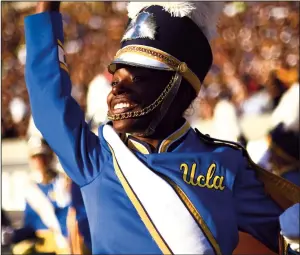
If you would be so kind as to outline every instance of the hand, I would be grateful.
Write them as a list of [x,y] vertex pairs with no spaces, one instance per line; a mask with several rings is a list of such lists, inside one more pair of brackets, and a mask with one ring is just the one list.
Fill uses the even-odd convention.
[[36,8],[36,13],[48,12],[55,11],[59,12],[60,7],[60,3],[62,2],[58,1],[50,1],[48,2],[38,2]]

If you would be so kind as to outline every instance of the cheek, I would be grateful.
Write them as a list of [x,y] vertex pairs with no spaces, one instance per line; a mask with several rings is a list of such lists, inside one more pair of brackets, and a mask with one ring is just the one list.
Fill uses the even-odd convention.
[[164,89],[164,86],[162,85],[158,86],[158,85],[153,83],[149,83],[149,84],[142,86],[139,87],[138,92],[141,99],[147,104],[149,104],[156,100],[160,95]]
[[113,97],[112,91],[108,94],[107,99],[107,105],[110,106],[110,103]]

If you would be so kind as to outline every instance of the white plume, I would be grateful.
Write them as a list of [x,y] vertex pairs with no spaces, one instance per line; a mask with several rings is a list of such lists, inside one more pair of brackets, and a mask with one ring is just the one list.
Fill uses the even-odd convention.
[[197,25],[197,26],[201,28],[203,32],[206,36],[209,41],[214,37],[216,36],[216,31],[219,18],[222,11],[224,7],[224,3],[220,2],[215,2],[211,1],[209,2],[192,2],[195,6],[196,10],[192,12],[191,18]]
[[215,36],[216,32],[216,28],[219,16],[222,11],[224,6],[224,2],[214,2],[209,2],[130,2],[127,7],[128,13],[128,17],[132,19],[144,8],[155,5],[162,6],[165,11],[169,12],[172,16],[177,17],[184,17],[186,16],[192,19],[196,24],[203,32],[209,41]]
[[290,87],[284,94],[281,99],[278,105],[273,112],[271,120],[272,120],[272,126],[274,127],[280,123],[282,122],[284,125],[285,130],[290,131],[299,132],[299,83],[296,83]]

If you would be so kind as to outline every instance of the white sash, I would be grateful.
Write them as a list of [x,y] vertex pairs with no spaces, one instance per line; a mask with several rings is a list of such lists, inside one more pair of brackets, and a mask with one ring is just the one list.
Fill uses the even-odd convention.
[[[133,203],[147,228],[154,239],[164,254],[168,253],[179,254],[214,254],[214,250],[204,234],[186,207],[172,187],[164,180],[147,167],[140,161],[136,157],[124,144],[111,126],[105,125],[103,129],[103,135],[108,144],[111,148],[114,159],[115,170],[127,194]],[[166,245],[161,245],[160,238],[156,236],[160,236],[163,241]],[[136,196],[137,199],[132,199],[132,196]],[[123,185],[127,182],[130,185]],[[142,208],[147,213],[143,213]]]
[[43,223],[50,229],[57,233],[61,233],[61,228],[56,215],[55,210],[52,204],[49,200],[49,199],[41,190],[36,183],[30,182],[25,189],[26,191],[25,198],[28,203],[32,208],[40,217]]
[[[55,209],[53,205],[50,201],[48,197],[43,193],[36,183],[30,182],[26,189],[26,193],[25,198],[28,203],[32,208],[39,216],[44,224],[45,224],[54,235],[54,240],[56,245],[56,249],[62,249],[62,251],[66,253],[70,253],[69,249],[69,245],[67,239],[63,236],[60,224],[55,213]],[[40,233],[43,238],[43,232],[40,232]]]

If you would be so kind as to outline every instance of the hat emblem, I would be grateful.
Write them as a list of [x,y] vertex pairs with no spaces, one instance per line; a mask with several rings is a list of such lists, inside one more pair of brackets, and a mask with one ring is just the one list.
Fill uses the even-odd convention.
[[133,19],[132,19],[128,27],[123,36],[122,41],[132,40],[140,38],[147,38],[153,40],[155,39],[156,29],[156,23],[154,15],[144,11],[140,13]]

